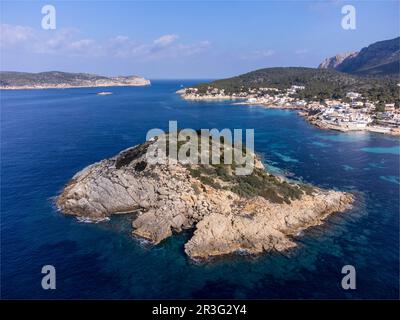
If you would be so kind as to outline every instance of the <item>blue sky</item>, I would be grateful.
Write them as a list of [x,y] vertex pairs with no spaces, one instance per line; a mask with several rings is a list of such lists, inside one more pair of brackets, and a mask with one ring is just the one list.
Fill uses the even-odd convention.
[[[355,51],[376,41],[393,38],[399,36],[399,1],[350,1],[329,0],[321,1],[140,1],[1,1],[1,70],[9,70],[34,72],[56,70],[75,72],[86,72],[109,75],[120,75],[136,74],[151,78],[222,78],[265,67],[282,66],[302,66],[315,67],[325,58],[342,52]],[[41,7],[50,3],[56,7],[56,30],[43,30],[41,26]],[[341,26],[341,7],[348,3],[356,8],[356,30],[344,30]]]

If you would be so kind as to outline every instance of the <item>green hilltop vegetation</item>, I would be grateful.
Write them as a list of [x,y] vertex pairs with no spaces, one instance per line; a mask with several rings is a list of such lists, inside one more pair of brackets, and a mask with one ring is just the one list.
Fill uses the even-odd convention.
[[[211,186],[217,189],[222,189],[231,191],[241,196],[249,198],[256,196],[260,196],[274,203],[286,203],[290,204],[292,200],[300,199],[303,194],[312,195],[315,190],[310,184],[290,183],[273,175],[266,172],[262,169],[254,168],[252,175],[245,175],[241,176],[232,174],[232,165],[219,164],[217,165],[200,165],[188,167],[190,174],[194,177],[198,179],[204,184]],[[199,187],[194,184],[193,188],[195,191]]]
[[[207,164],[200,164],[200,154],[198,154],[198,164],[184,164],[191,176],[203,184],[218,189],[228,190],[243,197],[250,198],[257,196],[262,197],[274,203],[285,203],[290,204],[292,200],[300,199],[304,194],[311,195],[317,190],[309,184],[301,183],[289,182],[282,178],[276,176],[267,172],[263,169],[255,167],[251,174],[247,175],[236,175],[235,170],[241,164],[237,164],[233,154],[234,150],[223,137],[219,137],[220,144],[214,145],[212,141],[218,141],[216,137],[208,136],[208,143],[202,144],[200,137],[200,129],[196,133],[199,139],[196,141],[191,141],[187,137],[186,141],[175,141],[175,139],[170,139],[170,134],[166,134],[157,138],[161,143],[160,148],[165,142],[165,156],[170,157],[170,143],[175,146],[178,153],[188,143],[192,143],[200,153],[204,146],[209,154],[211,154],[220,148],[219,160],[217,164],[212,164],[210,160]],[[128,149],[120,154],[115,164],[117,169],[127,165],[140,156],[147,152],[151,142],[147,142],[137,147]],[[227,144],[228,149],[232,156],[232,163],[224,164],[224,145]],[[134,169],[139,172],[144,170],[148,164],[144,160],[135,165]],[[192,188],[197,194],[201,193],[202,186],[198,183],[193,183]],[[247,152],[252,152],[243,144],[241,144],[243,157]],[[189,149],[184,148],[186,155],[190,155]]]
[[388,102],[395,102],[399,105],[399,89],[400,77],[390,76],[381,77],[361,76],[353,75],[340,72],[330,69],[323,69],[299,67],[278,67],[261,69],[230,78],[215,81],[208,83],[202,83],[196,86],[199,90],[199,93],[205,93],[210,86],[214,88],[224,89],[227,94],[240,93],[250,89],[267,88],[287,89],[294,85],[301,85],[305,86],[305,90],[299,90],[295,96],[301,99],[314,100],[331,98],[336,99],[345,98],[347,92],[353,91],[361,93],[364,97],[372,101]]
[[[243,197],[250,198],[257,196],[262,197],[274,203],[285,203],[290,204],[292,200],[300,199],[304,194],[311,195],[317,190],[309,184],[301,183],[289,182],[282,178],[276,176],[267,172],[263,169],[255,167],[251,174],[247,175],[235,175],[235,169],[241,165],[236,163],[233,155],[234,149],[230,148],[230,144],[222,137],[217,138],[210,135],[208,137],[208,144],[204,144],[208,153],[211,154],[217,150],[213,146],[213,141],[219,141],[220,154],[218,164],[212,164],[210,160],[208,164],[200,164],[200,155],[198,155],[198,164],[187,164],[185,165],[191,176],[197,179],[202,183],[217,189],[222,189],[231,191]],[[182,141],[170,141],[170,136],[167,134],[162,138],[165,143],[166,149],[166,156],[170,156],[169,143],[176,144],[176,148],[178,152],[190,140]],[[124,156],[125,161],[125,165],[138,155],[146,150],[149,144],[147,143],[141,147],[129,150],[130,155],[128,157]],[[224,147],[227,143],[228,149],[232,156],[232,163],[228,164],[224,164]],[[197,138],[197,149],[200,153],[203,148],[200,137],[200,130],[196,130]],[[193,183],[192,187],[196,193],[200,193],[201,186]],[[242,143],[242,155],[245,156],[247,152],[252,152]],[[135,169],[140,171],[140,167]],[[145,167],[144,162],[141,166]]]

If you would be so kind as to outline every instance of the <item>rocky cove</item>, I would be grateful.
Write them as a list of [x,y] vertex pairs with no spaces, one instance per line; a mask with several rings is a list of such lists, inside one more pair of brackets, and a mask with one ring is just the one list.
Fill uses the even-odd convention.
[[176,232],[191,228],[195,229],[193,236],[185,245],[185,252],[190,258],[202,259],[244,251],[253,254],[274,250],[283,251],[296,246],[291,236],[310,227],[321,224],[326,217],[333,213],[345,211],[351,207],[353,196],[348,193],[323,189],[306,184],[290,181],[267,172],[259,158],[255,156],[253,173],[246,176],[238,176],[233,173],[235,164],[184,164],[179,162],[174,164],[149,164],[145,153],[151,147],[156,147],[156,139],[122,151],[113,157],[88,166],[73,176],[57,199],[57,207],[65,214],[93,220],[102,220],[112,215],[137,212],[132,222],[134,236],[146,239],[156,245]]

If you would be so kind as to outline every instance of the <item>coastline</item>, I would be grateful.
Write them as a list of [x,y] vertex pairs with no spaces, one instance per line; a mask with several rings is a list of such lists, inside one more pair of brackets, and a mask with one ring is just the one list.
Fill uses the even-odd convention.
[[[330,272],[348,250],[358,250],[363,254],[355,255],[352,261],[355,265],[364,265],[366,254],[369,262],[378,259],[381,266],[397,263],[397,247],[390,244],[397,236],[398,226],[392,221],[397,214],[398,204],[393,198],[398,187],[398,148],[393,152],[397,154],[367,152],[361,149],[398,146],[398,142],[383,135],[364,133],[341,134],[336,140],[334,131],[323,131],[308,124],[293,111],[263,110],[258,108],[231,105],[232,101],[216,102],[214,110],[211,102],[186,102],[174,93],[181,84],[190,86],[193,82],[176,81],[154,82],[152,87],[134,88],[110,88],[103,91],[128,91],[136,95],[131,100],[120,94],[89,99],[75,108],[59,108],[61,100],[52,98],[56,95],[67,94],[66,98],[75,96],[76,91],[97,92],[103,89],[86,89],[19,91],[2,91],[3,136],[8,138],[4,142],[4,164],[13,163],[4,174],[4,181],[14,187],[5,189],[10,204],[4,222],[13,226],[14,231],[4,235],[10,241],[7,278],[13,279],[13,288],[25,288],[27,297],[37,298],[38,290],[37,272],[25,274],[21,268],[21,277],[13,276],[20,265],[40,257],[60,267],[77,280],[59,292],[61,299],[80,290],[87,290],[87,275],[110,271],[110,262],[113,270],[123,276],[121,282],[99,281],[90,276],[97,285],[94,298],[103,298],[107,295],[126,298],[124,287],[138,284],[138,276],[145,271],[149,280],[140,285],[140,292],[147,292],[146,297],[159,298],[162,290],[169,297],[176,298],[176,288],[171,285],[171,279],[180,283],[181,296],[190,297],[212,278],[222,283],[234,281],[239,286],[248,286],[249,295],[260,298],[287,297],[292,292],[297,292],[300,299],[303,291],[294,291],[283,286],[258,286],[267,271],[275,279],[296,277],[299,271],[315,266],[318,279],[336,282],[338,273]],[[235,113],[236,128],[244,121],[248,127],[259,128],[256,139],[265,136],[265,143],[258,143],[257,151],[263,155],[271,154],[265,163],[269,172],[278,173],[277,168],[290,179],[301,178],[316,185],[355,193],[354,209],[348,212],[329,215],[322,225],[310,228],[292,237],[299,246],[288,251],[265,253],[255,255],[243,251],[203,261],[189,258],[184,251],[184,244],[192,237],[194,229],[186,230],[155,246],[139,237],[131,236],[131,221],[138,213],[110,216],[110,220],[96,223],[67,216],[57,210],[52,196],[58,195],[64,185],[75,172],[96,161],[112,156],[128,146],[143,142],[137,137],[146,136],[147,128],[138,119],[145,119],[150,127],[158,127],[164,123],[164,117],[157,112],[160,105],[171,106],[173,114],[182,113],[178,121],[188,125],[196,121],[192,114],[202,115],[200,123],[210,123],[217,128],[232,128],[231,112]],[[384,282],[374,288],[377,295],[384,293],[387,298],[393,297],[397,285]],[[43,136],[43,130],[26,130],[22,120],[37,114],[34,126],[45,125],[47,137]],[[314,293],[315,285],[308,277],[297,285]],[[96,121],[75,121],[80,118],[84,120],[89,111],[96,112]],[[277,151],[299,161],[287,162],[272,152]],[[370,280],[369,271],[362,268],[356,276]],[[378,246],[366,246],[365,243],[374,243],[378,235],[386,241]],[[115,129],[115,143],[103,132],[109,132],[111,124]],[[368,298],[369,291],[355,289],[358,298]],[[36,152],[31,152],[32,139],[47,142],[38,144]],[[19,96],[22,107],[15,108],[15,99],[9,99],[5,96]],[[77,272],[74,268],[77,264],[89,267],[85,272]],[[111,117],[109,103],[120,105]],[[381,275],[393,279],[395,270],[382,268],[390,272]],[[97,252],[101,257],[82,255],[89,252]],[[137,108],[131,108],[133,100],[140,101]],[[313,145],[313,141],[324,142],[325,146]],[[323,291],[327,297],[331,294],[330,287]],[[20,217],[24,213],[27,223],[21,223]],[[8,295],[16,298],[17,289]],[[296,126],[290,127],[282,124],[290,125],[294,119]],[[33,173],[26,171],[27,166],[34,169]],[[290,152],[283,153],[283,144]],[[69,128],[68,134],[59,128]],[[132,137],[129,141],[125,138],[127,133]],[[280,141],[272,146],[277,136]],[[27,250],[21,256],[21,247]],[[105,108],[96,107],[104,102]],[[379,159],[388,159],[380,164]],[[152,88],[160,94],[154,95]],[[311,151],[316,157],[310,158]]]
[[[326,130],[333,130],[343,132],[370,132],[390,135],[395,136],[400,136],[400,128],[393,129],[373,126],[361,128],[347,128],[343,126],[336,125],[323,122],[317,119],[312,115],[308,115],[307,108],[299,106],[280,105],[272,104],[268,103],[268,104],[257,102],[252,102],[245,101],[241,102],[237,102],[232,104],[237,105],[253,106],[268,109],[274,109],[289,110],[298,111],[298,115],[299,115],[307,120],[307,122],[321,129]],[[227,95],[223,96],[218,96],[206,95],[202,96],[190,94],[185,94],[183,89],[175,92],[180,95],[182,99],[190,101],[224,101],[247,100],[247,97],[235,97]]]
[[147,80],[142,83],[134,84],[109,84],[87,85],[56,85],[34,86],[20,86],[4,87],[0,87],[0,90],[34,90],[55,89],[61,89],[82,88],[95,88],[116,87],[133,87],[146,86],[150,86],[151,84],[150,80]]
[[[298,182],[290,182],[267,171],[259,158],[255,157],[254,170],[251,176],[235,176],[226,168],[221,172],[220,167],[176,164],[147,164],[146,159],[146,152],[155,142],[149,141],[124,150],[112,157],[90,165],[74,175],[58,196],[56,202],[57,208],[65,214],[74,216],[83,221],[96,221],[103,220],[111,216],[136,211],[137,215],[132,219],[132,235],[156,245],[173,235],[187,229],[195,229],[193,236],[185,245],[185,253],[192,259],[206,260],[213,257],[245,252],[252,254],[274,251],[283,252],[298,245],[293,241],[292,236],[311,227],[322,224],[324,219],[333,214],[346,212],[353,207],[355,197],[352,193],[322,188]],[[240,187],[253,181],[250,194]]]

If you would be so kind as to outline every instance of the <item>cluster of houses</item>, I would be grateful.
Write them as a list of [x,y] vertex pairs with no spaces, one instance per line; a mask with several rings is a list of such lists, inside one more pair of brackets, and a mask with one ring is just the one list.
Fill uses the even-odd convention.
[[245,100],[240,104],[245,104],[264,105],[270,107],[301,110],[300,114],[306,117],[310,122],[321,127],[343,131],[360,130],[365,130],[384,133],[400,134],[400,109],[395,107],[395,103],[385,104],[385,111],[379,113],[376,109],[377,102],[373,102],[363,98],[361,94],[356,92],[348,92],[346,95],[348,103],[342,100],[325,99],[324,101],[308,101],[296,98],[294,94],[300,90],[305,90],[304,86],[293,85],[289,88],[284,90],[273,88],[244,89],[240,92],[231,94],[227,94],[224,89],[209,87],[206,92],[200,93],[197,88],[188,88],[178,91],[184,98],[193,100],[222,99],[238,99]]
[[359,93],[349,92],[346,96],[351,99],[350,103],[339,100],[331,100],[327,99],[317,105],[307,106],[308,116],[310,121],[320,126],[344,131],[361,130],[365,130],[382,133],[400,134],[400,110],[395,108],[395,103],[385,104],[385,111],[379,113],[376,109],[377,102],[366,101]]

